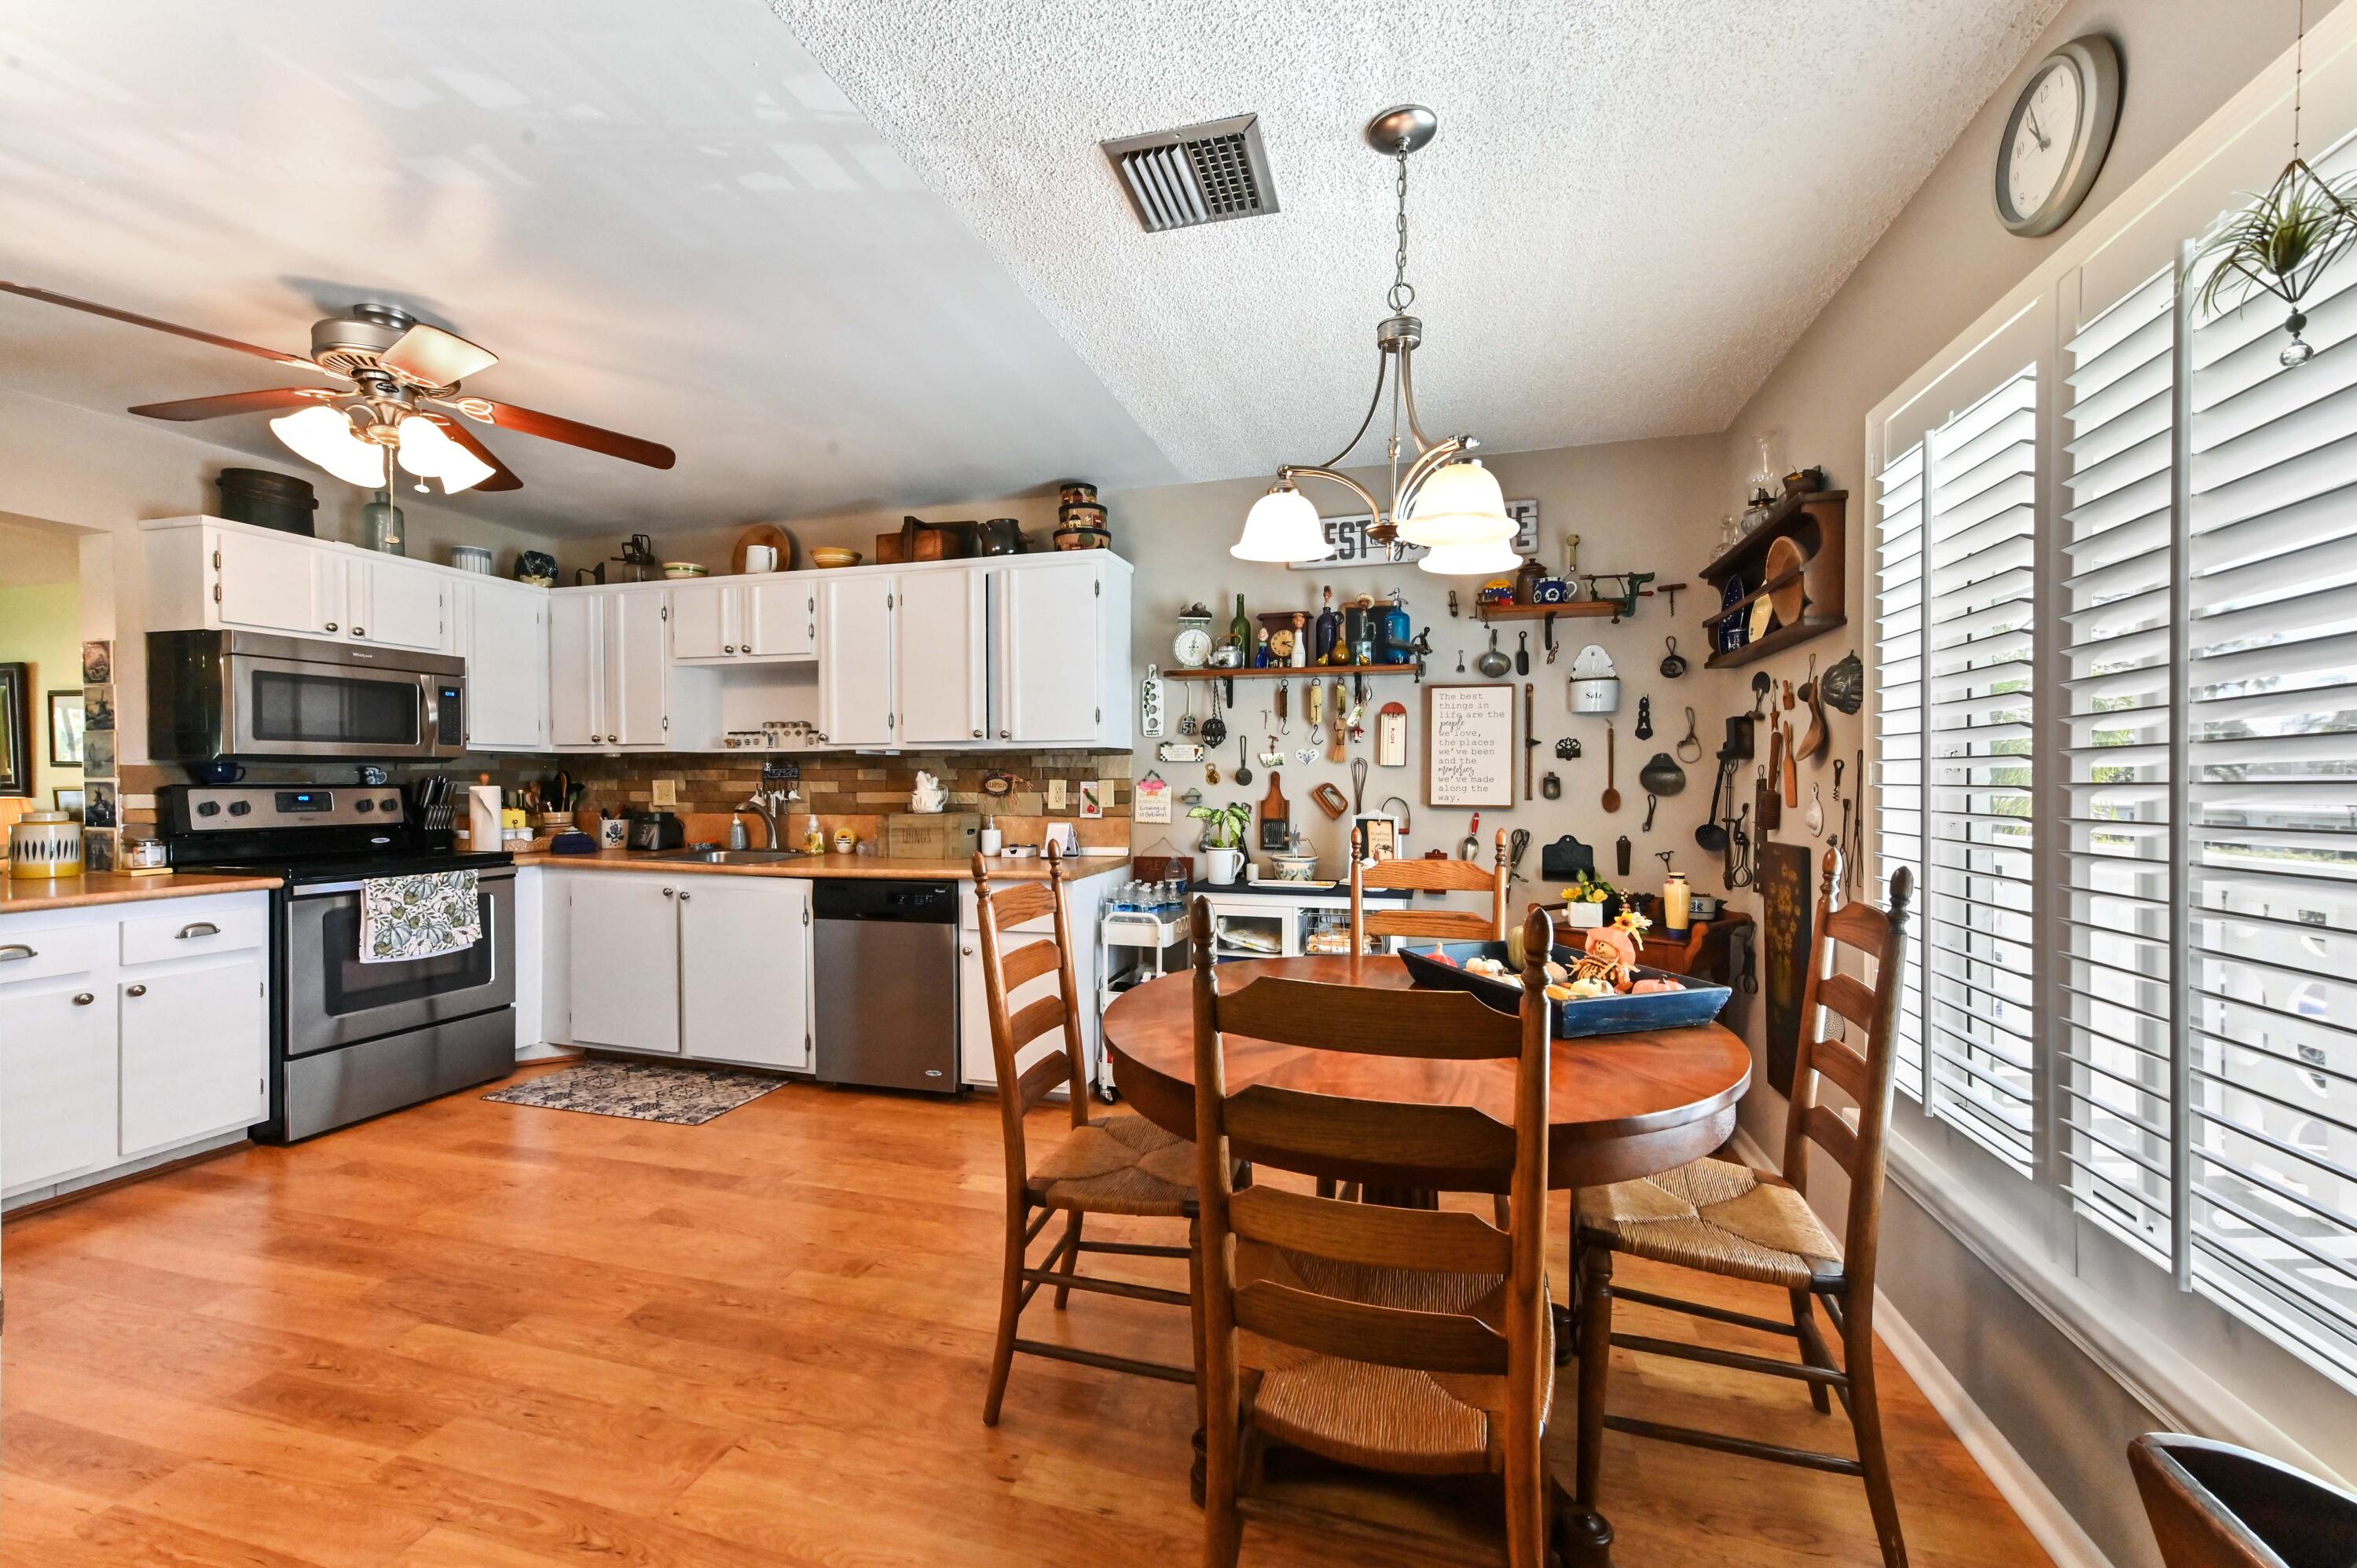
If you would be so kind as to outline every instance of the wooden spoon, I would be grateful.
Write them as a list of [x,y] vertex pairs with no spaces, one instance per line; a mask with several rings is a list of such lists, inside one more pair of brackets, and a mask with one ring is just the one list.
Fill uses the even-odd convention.
[[1827,748],[1829,736],[1815,673],[1815,658],[1812,655],[1809,678],[1799,690],[1811,718],[1797,746],[1796,755],[1800,760],[1813,760]]
[[1601,809],[1608,813],[1616,812],[1620,809],[1621,798],[1614,783],[1615,757],[1615,730],[1608,722],[1608,782],[1600,799]]

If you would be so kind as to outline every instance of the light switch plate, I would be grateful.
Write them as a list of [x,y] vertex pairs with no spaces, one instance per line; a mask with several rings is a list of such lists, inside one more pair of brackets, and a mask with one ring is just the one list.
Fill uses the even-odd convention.
[[1067,808],[1067,785],[1064,779],[1058,778],[1048,780],[1047,804],[1049,811],[1061,811]]
[[672,779],[657,778],[651,780],[651,805],[660,808],[669,808],[677,806],[677,781]]

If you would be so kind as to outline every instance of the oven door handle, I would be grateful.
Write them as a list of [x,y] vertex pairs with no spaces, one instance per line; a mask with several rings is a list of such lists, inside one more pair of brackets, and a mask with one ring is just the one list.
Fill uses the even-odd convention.
[[[364,880],[353,880],[331,884],[302,886],[290,889],[290,899],[304,899],[337,896],[359,891],[364,885]],[[479,881],[511,881],[516,874],[512,866],[481,868],[478,872]],[[387,872],[385,879],[396,878],[406,874],[397,871]]]

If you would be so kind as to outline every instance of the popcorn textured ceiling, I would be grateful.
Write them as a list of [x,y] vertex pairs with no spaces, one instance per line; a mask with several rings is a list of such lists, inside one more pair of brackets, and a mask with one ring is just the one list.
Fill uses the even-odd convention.
[[[1410,274],[1426,328],[1417,381],[1427,430],[1476,432],[1495,451],[1717,431],[1726,426],[2061,6],[2061,0],[1417,0],[1365,8],[1290,0],[1198,0],[1185,5],[1012,0],[769,0],[816,61],[920,177],[963,220],[1142,428],[1189,480],[1232,477],[1327,458],[1366,405],[1393,252],[1392,167],[1358,140],[1372,112],[1404,99],[1432,105],[1442,132],[1410,165]],[[1246,112],[1260,114],[1281,212],[1160,234],[1141,232],[1096,143]]]

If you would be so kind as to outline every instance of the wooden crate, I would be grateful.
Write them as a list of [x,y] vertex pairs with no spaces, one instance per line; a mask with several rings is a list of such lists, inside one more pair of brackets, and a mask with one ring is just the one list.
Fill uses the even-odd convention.
[[889,856],[963,860],[974,854],[981,820],[979,812],[944,812],[925,814],[910,813],[895,814],[885,819],[884,854]]

